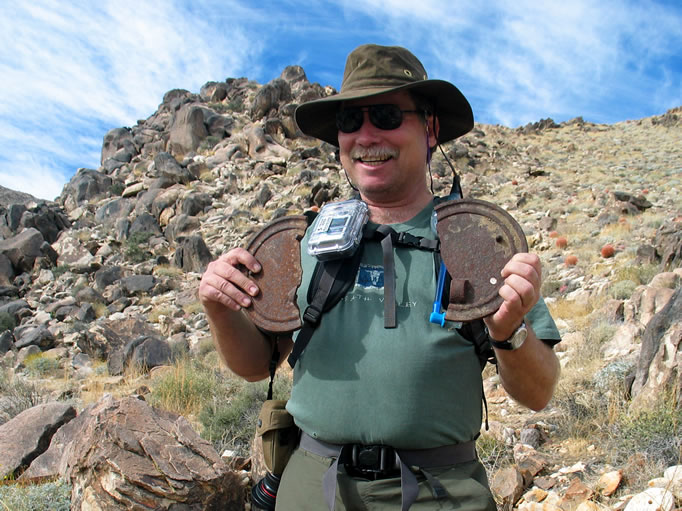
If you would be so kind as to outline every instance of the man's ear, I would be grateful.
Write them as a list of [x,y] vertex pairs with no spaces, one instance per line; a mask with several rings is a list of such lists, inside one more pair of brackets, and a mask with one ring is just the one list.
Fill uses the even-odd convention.
[[[433,115],[427,118],[427,131],[430,148],[435,148],[437,144],[438,140],[439,126],[439,121],[437,117]],[[432,129],[429,127],[432,126]]]

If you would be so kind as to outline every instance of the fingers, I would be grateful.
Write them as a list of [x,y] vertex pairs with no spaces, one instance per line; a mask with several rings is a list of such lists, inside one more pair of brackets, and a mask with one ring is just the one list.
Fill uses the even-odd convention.
[[525,316],[537,302],[540,296],[541,278],[541,263],[537,255],[528,253],[518,253],[506,264],[501,273],[504,283],[500,289],[499,294],[503,301],[499,309],[491,316],[485,319],[491,334],[495,333],[492,338],[505,339],[519,325]]
[[219,303],[233,310],[237,311],[244,307],[248,307],[251,303],[251,297],[256,296],[260,291],[257,285],[247,276],[246,271],[256,273],[261,270],[260,264],[249,252],[242,248],[235,248],[209,264],[206,271],[202,277],[199,289],[199,298],[204,306]]
[[537,255],[528,253],[518,253],[505,266],[501,274],[505,279],[504,290],[501,295],[505,301],[511,302],[523,309],[525,315],[535,304],[540,297],[541,277],[542,270],[540,260]]

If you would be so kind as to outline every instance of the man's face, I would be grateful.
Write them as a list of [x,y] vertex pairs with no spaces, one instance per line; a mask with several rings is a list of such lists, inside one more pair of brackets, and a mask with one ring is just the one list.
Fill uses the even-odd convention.
[[[427,144],[433,147],[436,141],[431,129],[429,130],[427,143],[427,130],[422,115],[417,113],[403,113],[402,125],[392,130],[383,130],[373,125],[369,119],[369,113],[365,110],[363,123],[359,130],[350,133],[338,132],[338,138],[341,162],[348,173],[351,181],[358,189],[365,200],[381,204],[409,201],[411,197],[428,192],[425,176],[426,172]],[[414,110],[415,106],[411,97],[406,91],[401,91],[348,102],[343,107],[385,104],[394,104],[402,110]]]

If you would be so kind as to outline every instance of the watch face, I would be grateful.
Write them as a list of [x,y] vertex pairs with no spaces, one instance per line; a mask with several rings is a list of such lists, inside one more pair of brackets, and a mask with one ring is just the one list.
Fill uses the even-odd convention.
[[520,347],[525,341],[527,337],[528,333],[527,329],[524,324],[515,331],[510,341],[512,349],[516,349]]

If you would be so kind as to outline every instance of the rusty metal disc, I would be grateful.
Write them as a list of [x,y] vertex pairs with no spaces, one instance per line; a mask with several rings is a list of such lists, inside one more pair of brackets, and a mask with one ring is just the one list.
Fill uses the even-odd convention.
[[246,248],[259,262],[262,268],[260,272],[248,275],[259,287],[261,291],[252,301],[252,305],[246,310],[254,324],[265,331],[275,333],[290,333],[301,327],[300,313],[296,301],[296,292],[301,283],[302,273],[300,254],[300,241],[303,237],[308,224],[305,215],[296,215],[279,218],[269,223],[260,231],[253,236]]
[[528,251],[527,241],[521,227],[506,211],[494,204],[485,201],[473,199],[458,199],[437,205],[435,209],[438,216],[437,229],[441,244],[441,256],[452,278],[449,303],[444,319],[458,322],[478,319],[494,313],[501,305],[503,300],[498,293],[504,282],[499,273],[515,253]]

